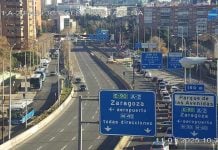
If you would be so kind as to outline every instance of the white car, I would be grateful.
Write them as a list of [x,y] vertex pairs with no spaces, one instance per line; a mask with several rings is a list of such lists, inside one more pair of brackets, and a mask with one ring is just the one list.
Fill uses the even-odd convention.
[[172,102],[172,100],[170,96],[169,95],[167,96],[163,96],[162,101],[167,102]]
[[165,143],[167,142],[161,141],[156,141],[154,142],[153,142],[150,148],[150,150],[169,150],[169,144]]
[[179,90],[179,87],[175,86],[173,86],[170,88],[170,92],[173,93]]
[[172,127],[168,127],[166,131],[164,136],[165,138],[169,138],[173,137],[172,132]]
[[169,94],[167,90],[161,90],[160,93],[161,98],[162,97],[170,95]]

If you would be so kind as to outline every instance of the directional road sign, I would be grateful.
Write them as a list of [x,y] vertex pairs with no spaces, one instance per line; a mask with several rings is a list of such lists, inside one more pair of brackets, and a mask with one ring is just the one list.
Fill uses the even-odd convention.
[[216,97],[214,94],[210,93],[174,93],[173,96],[172,112],[173,126],[172,128],[173,136],[181,138],[211,139],[215,139],[217,131],[216,126],[216,110]]
[[185,91],[188,92],[204,92],[204,84],[185,84]]
[[158,52],[143,52],[141,58],[141,63],[142,69],[161,69],[162,67],[162,53]]
[[180,52],[170,52],[169,54],[168,52],[167,67],[169,69],[182,69],[182,66],[180,62],[179,61],[183,56],[181,55],[184,55]]
[[144,136],[154,136],[156,133],[156,106],[155,108],[156,100],[155,93],[152,91],[139,91],[117,90],[104,90],[99,92],[100,108],[100,117],[99,121],[100,121],[99,129],[101,134],[112,135],[123,135]]

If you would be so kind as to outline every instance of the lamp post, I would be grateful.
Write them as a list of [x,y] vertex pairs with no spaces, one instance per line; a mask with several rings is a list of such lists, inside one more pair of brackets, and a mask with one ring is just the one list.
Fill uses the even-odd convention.
[[11,67],[12,69],[11,65],[11,61],[12,57],[11,59],[12,51],[13,49],[16,44],[16,43],[12,46],[10,46],[10,81],[9,85],[10,83],[9,94],[9,122],[8,137],[9,141],[11,138],[11,102],[12,104],[11,99],[11,92],[12,94],[11,87],[12,86],[11,79],[11,70],[12,72]]

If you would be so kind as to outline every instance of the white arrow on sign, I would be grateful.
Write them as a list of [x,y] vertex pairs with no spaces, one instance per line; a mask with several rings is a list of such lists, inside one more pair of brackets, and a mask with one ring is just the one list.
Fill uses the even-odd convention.
[[111,129],[111,127],[110,129],[108,125],[105,129],[106,131],[110,131]]
[[144,130],[146,133],[150,133],[152,131],[148,128]]
[[192,132],[190,132],[194,137],[199,134],[194,131]]

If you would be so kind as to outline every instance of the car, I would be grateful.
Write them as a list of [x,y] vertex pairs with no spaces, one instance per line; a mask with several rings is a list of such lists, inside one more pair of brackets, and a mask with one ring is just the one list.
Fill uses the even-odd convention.
[[177,149],[178,147],[178,139],[174,137],[170,137],[172,138],[168,138],[167,140],[170,148]]
[[157,88],[161,91],[162,90],[167,90],[167,87],[164,85],[162,85]]
[[81,78],[77,77],[75,79],[75,83],[80,83],[81,82]]
[[164,89],[165,90],[161,90],[160,93],[161,98],[165,96],[168,96],[169,95],[168,91]]
[[151,79],[152,77],[152,73],[150,72],[146,72],[144,77],[148,79]]
[[154,76],[153,78],[152,76],[152,82],[157,82],[158,78],[159,77]]
[[161,132],[166,132],[166,131],[168,127],[172,127],[172,121],[164,121],[160,123],[159,126],[160,126],[159,129]]
[[162,101],[167,102],[172,102],[172,100],[170,96],[169,95],[167,96],[163,96]]
[[173,85],[172,87],[171,85],[170,92],[171,93],[173,93],[179,90],[179,87]]
[[169,144],[167,142],[161,141],[157,141],[153,142],[150,148],[150,150],[169,150]]
[[81,91],[85,91],[86,89],[86,85],[85,84],[81,84],[79,90]]
[[166,138],[164,139],[169,138],[173,137],[172,132],[172,127],[168,127],[166,131],[164,137]]
[[50,76],[55,76],[56,74],[56,72],[55,71],[51,71],[50,74]]
[[162,86],[166,86],[166,82],[162,81],[161,82],[160,81],[158,85],[159,87]]

